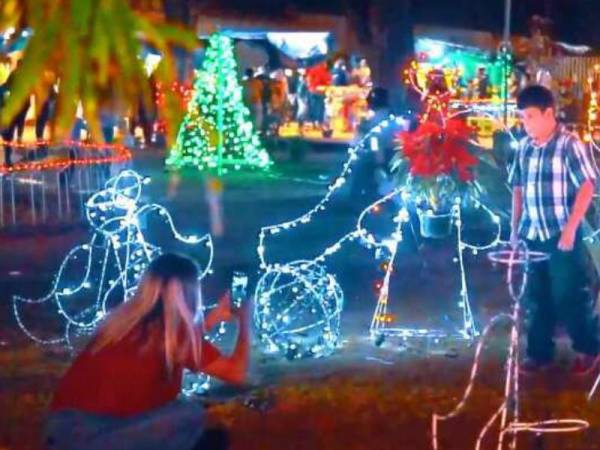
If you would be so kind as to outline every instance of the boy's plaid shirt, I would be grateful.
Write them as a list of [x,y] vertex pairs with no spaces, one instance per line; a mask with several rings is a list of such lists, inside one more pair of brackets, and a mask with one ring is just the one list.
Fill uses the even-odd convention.
[[520,142],[519,149],[509,172],[509,182],[514,187],[522,187],[523,205],[519,231],[521,238],[547,240],[560,233],[568,220],[579,188],[586,180],[597,180],[597,167],[589,148],[580,141],[578,137],[559,126],[553,137],[544,145],[540,147],[535,146],[531,138],[525,138]]

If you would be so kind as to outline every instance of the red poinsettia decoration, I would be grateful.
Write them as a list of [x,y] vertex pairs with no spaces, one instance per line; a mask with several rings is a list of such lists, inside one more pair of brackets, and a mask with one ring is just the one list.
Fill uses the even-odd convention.
[[442,125],[433,121],[425,121],[419,124],[416,130],[410,132],[406,131],[399,133],[398,138],[403,157],[408,161],[410,174],[416,177],[425,178],[435,178],[441,175],[446,175],[452,177],[457,177],[459,181],[466,182],[473,178],[472,169],[478,164],[478,160],[468,149],[468,142],[473,130],[461,120],[455,119],[449,119]]

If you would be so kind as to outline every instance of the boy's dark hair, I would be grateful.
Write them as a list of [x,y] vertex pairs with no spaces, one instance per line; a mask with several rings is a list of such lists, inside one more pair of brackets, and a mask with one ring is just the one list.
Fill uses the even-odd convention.
[[539,108],[542,112],[549,108],[554,108],[555,104],[554,97],[551,91],[547,88],[541,85],[531,85],[522,90],[518,95],[517,100],[517,105],[519,110],[523,110],[527,108],[534,107]]
[[251,68],[247,68],[245,71],[245,76],[248,78],[253,78],[254,76],[254,70]]

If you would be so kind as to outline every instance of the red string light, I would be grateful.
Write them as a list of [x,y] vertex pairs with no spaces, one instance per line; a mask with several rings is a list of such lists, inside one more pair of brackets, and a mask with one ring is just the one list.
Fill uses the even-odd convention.
[[[73,165],[80,166],[104,164],[123,162],[131,159],[131,152],[125,146],[118,144],[99,144],[85,143],[77,141],[65,141],[56,145],[63,147],[67,147],[81,149],[91,153],[111,151],[112,156],[90,156],[83,158],[75,158],[73,159],[66,157],[50,161],[36,161],[20,162],[10,165],[4,164],[0,165],[0,174],[5,174],[30,171],[46,171],[60,169]],[[50,141],[39,141],[35,143],[26,143],[6,141],[0,141],[0,145],[5,146],[9,146],[19,151],[32,150],[44,146],[50,147]]]
[[[177,94],[180,100],[180,104],[183,109],[187,108],[187,106],[192,97],[193,93],[193,86],[188,83],[180,83],[175,80],[167,89],[173,93]],[[155,105],[159,108],[164,107],[165,103],[165,88],[162,83],[158,82],[155,85]]]
[[154,102],[158,112],[158,116],[155,126],[155,130],[159,133],[166,133],[166,121],[159,116],[161,116],[160,112],[165,106],[165,89],[167,89],[173,93],[175,93],[179,99],[181,111],[185,111],[193,96],[193,86],[189,83],[180,83],[176,81],[166,88],[161,82],[155,82],[155,89]]

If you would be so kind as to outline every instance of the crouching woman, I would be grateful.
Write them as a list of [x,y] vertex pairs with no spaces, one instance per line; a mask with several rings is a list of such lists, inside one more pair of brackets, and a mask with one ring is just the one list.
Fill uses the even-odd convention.
[[[194,313],[201,305],[198,267],[189,259],[172,253],[158,257],[150,264],[133,298],[116,308],[108,317],[82,353],[77,357],[60,382],[51,404],[45,432],[45,445],[48,450],[86,449],[91,450],[121,449],[125,450],[164,449],[209,449],[226,447],[226,433],[206,433],[202,407],[198,403],[175,401],[181,389],[182,373],[184,368],[214,376],[226,382],[238,384],[245,380],[249,359],[248,314],[247,307],[233,312],[226,298],[202,321],[194,320]],[[223,355],[203,337],[203,332],[221,321],[228,321],[235,317],[239,322],[238,341],[230,356]]]

